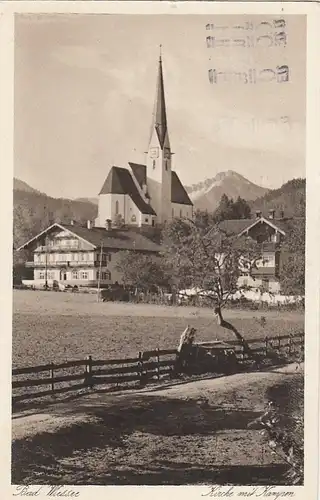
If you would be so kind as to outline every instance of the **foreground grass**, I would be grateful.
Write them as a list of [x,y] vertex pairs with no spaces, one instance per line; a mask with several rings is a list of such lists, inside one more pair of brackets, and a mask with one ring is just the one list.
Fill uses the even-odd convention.
[[[159,306],[97,303],[95,296],[47,292],[15,291],[14,295],[13,336],[13,366],[31,366],[52,361],[57,362],[68,360],[82,359],[89,354],[95,359],[103,359],[136,356],[139,351],[157,348],[176,348],[182,332],[188,324],[197,329],[197,340],[202,341],[217,339],[234,339],[233,334],[218,326],[210,309],[178,308]],[[274,336],[303,331],[304,317],[302,313],[277,312],[226,311],[225,315],[248,339],[257,337]],[[263,327],[261,320],[262,315],[267,319]]]

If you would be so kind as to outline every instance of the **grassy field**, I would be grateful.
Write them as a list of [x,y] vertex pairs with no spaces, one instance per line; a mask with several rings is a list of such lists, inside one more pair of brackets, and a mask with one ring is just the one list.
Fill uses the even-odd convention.
[[[188,323],[197,329],[197,340],[202,341],[217,339],[233,339],[233,334],[218,326],[210,309],[133,304],[98,303],[95,295],[14,290],[13,295],[13,366],[31,366],[52,361],[57,362],[68,360],[82,359],[89,354],[95,359],[117,358],[135,355],[140,351],[157,348],[173,348],[177,346],[182,332]],[[247,339],[256,337],[275,336],[304,331],[304,314],[299,312],[257,311],[245,311],[227,310],[224,317],[232,322]],[[264,327],[261,321],[262,315],[266,320]]]

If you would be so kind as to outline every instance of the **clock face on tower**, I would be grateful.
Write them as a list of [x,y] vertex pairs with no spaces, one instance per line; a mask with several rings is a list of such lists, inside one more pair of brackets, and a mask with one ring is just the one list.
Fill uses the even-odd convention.
[[170,148],[164,148],[164,158],[169,159],[171,158],[171,153]]
[[159,149],[158,147],[154,147],[150,149],[150,157],[153,158],[158,158],[159,156]]

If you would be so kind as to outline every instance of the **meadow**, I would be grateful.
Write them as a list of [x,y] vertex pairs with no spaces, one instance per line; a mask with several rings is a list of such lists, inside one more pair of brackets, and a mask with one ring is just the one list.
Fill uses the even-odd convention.
[[[13,367],[31,366],[51,362],[60,362],[85,358],[89,354],[95,359],[121,358],[136,355],[140,351],[157,348],[174,348],[178,346],[180,335],[188,324],[197,329],[196,341],[205,341],[217,339],[232,340],[234,335],[217,325],[212,310],[204,308],[162,306],[143,304],[109,303],[97,302],[97,296],[88,294],[75,294],[38,291],[13,290],[13,301],[12,362]],[[225,310],[224,317],[235,325],[249,342],[251,338],[282,335],[289,333],[299,333],[304,331],[304,313],[296,311],[253,311]]]

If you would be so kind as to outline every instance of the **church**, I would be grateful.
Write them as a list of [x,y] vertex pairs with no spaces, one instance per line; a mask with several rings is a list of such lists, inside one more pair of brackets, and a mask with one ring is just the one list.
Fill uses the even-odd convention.
[[160,54],[159,62],[155,103],[149,145],[146,154],[146,165],[128,162],[128,168],[112,166],[99,194],[98,211],[98,216],[95,221],[95,227],[105,227],[108,220],[113,225],[142,227],[147,226],[157,226],[162,225],[176,217],[193,218],[193,205],[176,172],[172,171],[172,154],[167,121],[162,60]]

